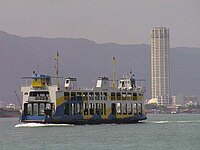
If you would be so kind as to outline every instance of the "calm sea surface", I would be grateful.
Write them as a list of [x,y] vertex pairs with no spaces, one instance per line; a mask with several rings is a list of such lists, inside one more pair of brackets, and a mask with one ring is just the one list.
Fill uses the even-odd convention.
[[106,124],[101,125],[69,126],[52,126],[46,126],[31,124],[26,125],[28,126],[21,126],[15,127],[18,123],[18,118],[0,118],[0,150],[91,150],[152,150],[200,150],[200,115],[190,114],[179,114],[169,115],[149,114],[148,119],[143,123],[123,125],[104,125]]

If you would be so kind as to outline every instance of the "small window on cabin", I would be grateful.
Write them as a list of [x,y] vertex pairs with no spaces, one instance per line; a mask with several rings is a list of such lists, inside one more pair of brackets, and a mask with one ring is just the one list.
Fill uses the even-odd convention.
[[122,100],[126,100],[126,93],[122,93]]
[[133,93],[133,100],[137,100],[137,93]]
[[107,92],[104,92],[103,95],[103,100],[107,100]]
[[87,92],[83,92],[83,100],[88,100],[88,93]]
[[94,100],[94,93],[93,92],[89,92],[89,100]]
[[115,100],[115,93],[113,92],[111,92],[111,100]]
[[75,100],[76,98],[76,92],[71,92],[71,100]]
[[99,92],[95,92],[95,100],[100,100],[100,96]]
[[117,92],[117,100],[121,100],[121,93],[119,92]]
[[77,96],[82,96],[82,93],[81,92],[77,92]]
[[25,92],[24,95],[28,95],[28,92]]
[[69,92],[64,92],[64,96],[69,96]]
[[127,93],[127,100],[131,100],[132,96],[132,94],[131,93]]

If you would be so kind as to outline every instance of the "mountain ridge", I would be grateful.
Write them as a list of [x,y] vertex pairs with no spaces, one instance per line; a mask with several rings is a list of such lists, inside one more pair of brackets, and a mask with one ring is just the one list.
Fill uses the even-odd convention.
[[[97,43],[93,41],[81,38],[55,38],[33,37],[25,37],[9,34],[3,31],[0,31],[0,64],[1,76],[0,81],[4,86],[0,88],[0,95],[1,93],[0,101],[6,102],[15,101],[16,97],[13,91],[20,91],[20,76],[30,76],[33,70],[38,70],[39,73],[44,73],[54,75],[55,73],[55,63],[54,58],[57,51],[60,53],[60,61],[59,65],[60,71],[60,75],[64,77],[71,76],[77,77],[81,86],[86,87],[84,86],[90,87],[94,85],[95,81],[98,76],[105,76],[112,77],[112,57],[115,56],[117,60],[116,69],[118,78],[132,70],[136,77],[137,78],[146,78],[147,92],[146,98],[150,98],[150,46],[147,44],[133,44],[125,45],[114,43]],[[181,93],[199,95],[200,88],[197,81],[200,81],[200,71],[198,64],[200,64],[200,48],[177,47],[170,49],[170,61],[171,83],[171,93],[176,94]]]

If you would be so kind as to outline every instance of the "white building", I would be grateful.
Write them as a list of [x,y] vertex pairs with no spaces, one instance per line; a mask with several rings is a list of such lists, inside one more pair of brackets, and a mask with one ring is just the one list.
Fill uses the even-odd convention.
[[165,27],[157,27],[151,30],[151,80],[152,98],[156,98],[157,100],[157,104],[160,105],[169,105],[170,103],[169,75],[169,43],[170,39],[169,34],[169,29]]

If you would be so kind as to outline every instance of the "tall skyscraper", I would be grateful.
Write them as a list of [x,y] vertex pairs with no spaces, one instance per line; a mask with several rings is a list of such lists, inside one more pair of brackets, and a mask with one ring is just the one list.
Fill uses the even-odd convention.
[[157,104],[160,105],[165,105],[165,106],[170,104],[170,100],[169,77],[169,43],[170,39],[169,34],[169,29],[165,27],[155,27],[155,28],[151,30],[151,76],[152,98],[156,98],[157,100]]

